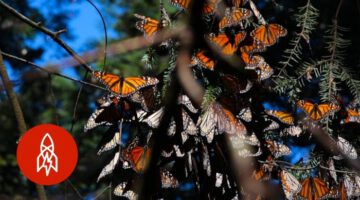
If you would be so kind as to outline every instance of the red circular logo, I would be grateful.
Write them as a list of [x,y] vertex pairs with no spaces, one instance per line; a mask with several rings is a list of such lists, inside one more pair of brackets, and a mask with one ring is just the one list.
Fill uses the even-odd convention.
[[69,177],[75,168],[78,158],[78,151],[77,146],[72,136],[62,127],[50,124],[43,124],[34,127],[27,131],[20,141],[17,148],[17,161],[21,171],[27,178],[36,183],[42,185],[52,185],[60,183]]

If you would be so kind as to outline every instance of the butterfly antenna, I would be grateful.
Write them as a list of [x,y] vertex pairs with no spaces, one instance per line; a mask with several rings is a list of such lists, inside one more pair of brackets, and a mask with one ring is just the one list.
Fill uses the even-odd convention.
[[98,8],[91,0],[87,0],[88,3],[93,6],[99,15],[101,19],[103,25],[104,31],[105,44],[104,47],[104,55],[103,66],[102,71],[106,71],[106,66],[107,52],[108,40],[107,27],[103,16],[101,12]]

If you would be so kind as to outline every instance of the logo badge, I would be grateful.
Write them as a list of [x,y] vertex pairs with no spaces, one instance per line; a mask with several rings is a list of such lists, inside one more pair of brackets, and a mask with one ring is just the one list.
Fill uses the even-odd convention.
[[27,131],[21,139],[17,148],[17,161],[21,171],[30,180],[41,185],[52,185],[60,183],[69,177],[75,168],[78,158],[78,151],[77,146],[72,136],[64,129],[62,127],[50,124],[43,124],[34,127]]

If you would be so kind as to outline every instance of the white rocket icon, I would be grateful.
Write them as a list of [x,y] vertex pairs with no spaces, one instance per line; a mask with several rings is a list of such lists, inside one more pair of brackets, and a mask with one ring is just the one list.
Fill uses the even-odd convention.
[[52,168],[55,172],[58,172],[58,159],[54,151],[55,147],[52,139],[49,133],[46,133],[42,139],[40,146],[40,152],[37,158],[37,172],[41,172],[39,171],[44,168],[45,170],[46,176],[48,176]]

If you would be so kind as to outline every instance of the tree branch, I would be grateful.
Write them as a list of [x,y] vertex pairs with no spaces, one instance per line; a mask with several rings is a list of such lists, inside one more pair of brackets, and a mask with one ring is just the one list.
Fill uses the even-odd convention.
[[[20,138],[25,133],[27,129],[25,121],[21,107],[13,89],[13,87],[8,75],[3,59],[2,55],[0,54],[0,76],[2,80],[8,96],[12,106],[17,121],[19,132],[20,130]],[[47,199],[44,187],[40,185],[36,184],[37,193],[40,200],[47,200]],[[0,48],[0,53],[1,53],[1,49]]]
[[49,36],[62,47],[81,64],[82,67],[88,71],[92,71],[91,67],[70,47],[62,40],[59,37],[60,34],[64,32],[64,30],[59,30],[61,31],[54,32],[43,26],[41,22],[35,22],[23,15],[7,4],[1,0],[0,1],[0,6],[11,13],[16,17],[25,23],[36,29],[37,29],[42,32]]

